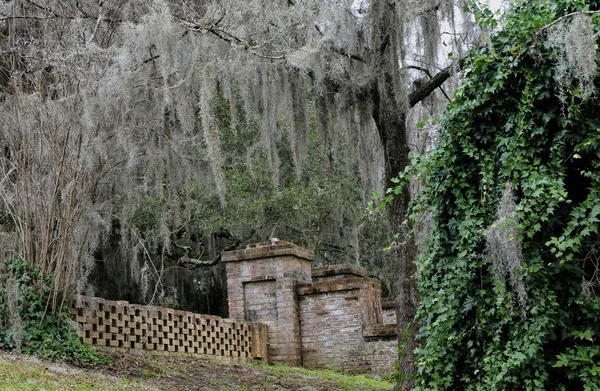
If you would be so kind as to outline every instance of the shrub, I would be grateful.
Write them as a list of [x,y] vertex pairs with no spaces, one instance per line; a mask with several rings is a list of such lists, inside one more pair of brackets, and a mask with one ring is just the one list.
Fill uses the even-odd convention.
[[6,261],[0,265],[0,348],[37,355],[49,359],[60,359],[68,362],[98,364],[104,362],[106,358],[100,355],[91,347],[83,344],[77,336],[72,324],[72,317],[65,303],[57,305],[57,310],[53,313],[49,311],[53,297],[53,291],[50,276],[44,276],[38,268],[33,268],[26,260],[17,259]]

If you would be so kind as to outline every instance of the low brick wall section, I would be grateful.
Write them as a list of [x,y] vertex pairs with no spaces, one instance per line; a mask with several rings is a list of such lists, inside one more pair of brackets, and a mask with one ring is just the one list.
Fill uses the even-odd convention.
[[142,350],[161,353],[166,352],[200,355],[210,355],[243,362],[255,359],[267,359],[267,326],[262,324],[198,314],[161,307],[132,304],[126,301],[111,301],[98,298],[80,297],[79,300],[73,298],[70,306],[77,325],[77,334],[86,344],[102,347]]
[[365,342],[364,353],[365,360],[370,364],[369,370],[374,373],[388,374],[392,374],[394,370],[394,364],[398,357],[398,342],[396,338],[396,325],[386,325],[382,327],[375,327],[365,330],[364,338]]
[[334,277],[328,280],[322,279],[316,283],[299,285],[297,289],[300,305],[300,323],[302,339],[302,348],[303,366],[310,368],[328,368],[350,372],[369,372],[385,374],[392,374],[397,353],[397,346],[395,325],[384,326],[381,322],[382,317],[380,303],[380,281],[365,277],[358,277],[347,279],[338,279]]

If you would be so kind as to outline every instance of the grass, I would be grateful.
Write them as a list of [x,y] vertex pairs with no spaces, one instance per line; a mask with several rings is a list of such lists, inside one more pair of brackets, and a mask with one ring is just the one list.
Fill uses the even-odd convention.
[[117,378],[102,374],[64,366],[32,358],[18,357],[3,355],[0,358],[0,390],[7,391],[91,391],[102,390],[113,391],[146,390],[152,389],[145,384],[125,378]]

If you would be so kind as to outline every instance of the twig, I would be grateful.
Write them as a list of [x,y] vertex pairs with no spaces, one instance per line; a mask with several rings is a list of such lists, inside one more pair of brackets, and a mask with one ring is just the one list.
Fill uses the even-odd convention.
[[217,28],[215,24],[205,26],[189,20],[180,16],[176,16],[187,30],[194,32],[205,31],[233,45],[241,46],[246,51],[258,57],[271,60],[279,60],[287,58],[287,54],[275,55],[268,55],[258,52],[254,48],[257,46],[251,46],[247,43],[248,41],[240,38],[222,29]]
[[579,14],[583,14],[590,15],[600,13],[600,10],[596,11],[577,11],[567,14],[540,28],[536,30],[536,34],[539,34],[544,30],[556,24],[569,17],[571,17]]
[[93,31],[91,36],[87,42],[87,44],[90,44],[93,40],[94,39],[100,24],[103,18],[103,1],[101,0],[99,2],[99,14]]

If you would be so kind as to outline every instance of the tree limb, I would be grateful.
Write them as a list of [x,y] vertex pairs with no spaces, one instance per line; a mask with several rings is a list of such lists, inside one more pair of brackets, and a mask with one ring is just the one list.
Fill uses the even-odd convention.
[[193,258],[189,258],[186,254],[178,260],[178,264],[188,268],[203,267],[211,267],[217,265],[221,261],[221,257],[219,254],[214,260],[202,260]]
[[415,91],[411,92],[408,97],[409,107],[414,107],[418,103],[431,94],[435,89],[439,87],[449,78],[454,74],[458,64],[458,68],[461,69],[464,64],[464,58],[457,63],[451,65],[439,72]]
[[380,54],[384,54],[383,53],[390,42],[390,38],[389,34],[386,34],[379,47],[379,50]]
[[361,63],[366,63],[366,60],[361,56],[357,54],[347,52],[346,49],[338,47],[332,47],[328,48],[335,53],[339,54],[345,57],[347,57],[356,61],[363,62]]
[[[432,78],[431,74],[428,69],[421,67],[413,65],[408,65],[410,66],[406,66],[410,69],[413,69],[418,70],[425,73],[431,80]],[[441,85],[440,84],[439,88],[442,93],[447,99],[449,101],[451,100]]]
[[[211,267],[217,265],[221,260],[221,254],[217,255],[214,259],[208,259],[192,258],[188,256],[193,249],[189,246],[182,246],[172,239],[171,244],[175,247],[184,251],[184,255],[177,260],[178,266],[184,267],[188,269],[191,269],[199,267]],[[216,238],[222,238],[232,240],[230,244],[222,249],[222,251],[229,251],[235,249],[240,245],[241,241],[230,233],[227,229],[221,227],[216,231],[211,234]],[[250,234],[253,235],[254,231]],[[201,256],[205,252],[202,252]]]
[[99,14],[93,31],[88,41],[87,40],[87,44],[89,44],[93,41],[95,37],[100,24],[103,18],[103,12],[104,14],[103,5],[103,1],[99,1]]

